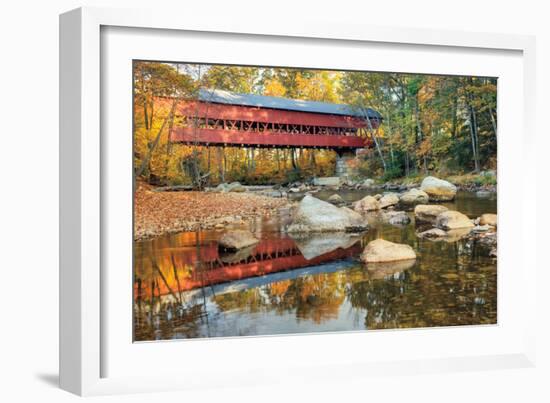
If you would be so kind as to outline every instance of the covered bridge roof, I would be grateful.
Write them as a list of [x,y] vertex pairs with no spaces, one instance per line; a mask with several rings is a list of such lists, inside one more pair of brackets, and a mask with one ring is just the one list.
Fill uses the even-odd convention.
[[[357,108],[353,108],[349,105],[312,101],[299,100],[280,97],[267,96],[251,94],[243,94],[227,91],[215,89],[201,89],[199,92],[199,100],[205,102],[268,108],[273,109],[337,115],[361,117],[365,117],[363,112]],[[373,109],[365,108],[369,118],[382,119],[381,115]]]

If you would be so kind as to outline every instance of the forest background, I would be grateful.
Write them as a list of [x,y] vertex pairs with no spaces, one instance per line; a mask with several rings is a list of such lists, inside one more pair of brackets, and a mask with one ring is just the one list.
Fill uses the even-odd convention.
[[[284,68],[183,64],[136,61],[134,65],[134,167],[137,178],[153,185],[197,185],[197,178],[203,178],[205,185],[236,181],[246,184],[275,184],[333,175],[336,153],[329,150],[285,148],[281,149],[224,147],[174,144],[170,140],[170,132],[179,122],[176,105],[179,100],[196,99],[199,90],[218,90],[344,104],[354,107],[371,107],[383,116],[383,123],[373,135],[378,145],[359,157],[356,172],[358,178],[373,178],[379,181],[413,181],[430,174],[442,177],[454,177],[454,183],[469,180],[487,185],[497,181],[495,175],[478,175],[485,170],[496,170],[497,142],[497,78],[368,72],[315,70]],[[169,97],[175,101],[158,106],[157,97]]]

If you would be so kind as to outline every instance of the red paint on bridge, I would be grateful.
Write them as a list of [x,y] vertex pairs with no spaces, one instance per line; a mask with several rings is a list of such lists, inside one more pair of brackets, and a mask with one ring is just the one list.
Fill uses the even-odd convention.
[[197,129],[186,127],[172,130],[172,141],[189,144],[228,145],[266,147],[284,147],[327,148],[341,149],[348,148],[362,148],[369,147],[370,143],[370,139],[357,136],[335,135],[313,135],[303,134],[281,133],[270,131],[257,132],[239,131],[234,131],[219,129]]
[[[181,100],[176,107],[176,119],[170,134],[171,141],[191,145],[272,147],[325,148],[339,150],[369,148],[373,143],[368,131],[377,129],[381,121],[377,118],[370,118],[370,125],[367,119],[358,116],[289,110],[198,101],[189,101]],[[169,109],[172,101],[170,98],[157,98],[156,102],[163,107]]]

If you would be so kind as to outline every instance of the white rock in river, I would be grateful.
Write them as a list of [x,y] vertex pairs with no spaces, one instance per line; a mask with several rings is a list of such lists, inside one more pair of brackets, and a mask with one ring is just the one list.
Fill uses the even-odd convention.
[[435,223],[437,216],[443,212],[448,211],[447,207],[439,205],[417,205],[414,210],[415,218],[417,222],[422,222]]
[[481,215],[479,222],[480,225],[489,225],[495,227],[497,227],[497,214],[490,214],[489,213]]
[[417,188],[413,188],[402,194],[400,198],[401,203],[410,205],[415,204],[424,204],[429,201],[429,197],[427,193]]
[[399,202],[399,198],[397,194],[395,193],[389,193],[384,195],[383,195],[381,199],[379,200],[380,206],[380,208],[385,208],[391,206],[397,205]]
[[450,230],[466,228],[471,228],[475,226],[473,222],[465,215],[457,211],[445,211],[437,216],[435,222],[435,226],[442,229],[446,230]]
[[453,200],[456,194],[457,190],[456,186],[450,182],[431,176],[427,176],[422,182],[421,186],[421,190],[428,194],[430,200],[435,201],[448,201]]
[[337,205],[345,203],[344,199],[338,194],[333,194],[328,198],[328,202]]
[[346,207],[339,208],[327,202],[318,199],[307,194],[301,201],[293,216],[292,224],[288,227],[287,232],[291,233],[310,232],[332,232],[359,231],[366,230],[368,226],[367,221],[358,213]]
[[382,239],[376,239],[378,240],[371,241],[365,248],[361,256],[361,260],[368,263],[399,261],[401,260],[416,259],[416,254],[413,248],[409,245],[390,242]]
[[402,211],[388,211],[383,213],[382,218],[390,224],[395,225],[404,225],[409,224],[411,220],[409,216],[406,212]]
[[358,201],[354,204],[354,210],[358,212],[363,212],[379,210],[380,208],[380,204],[378,200],[374,197],[372,196],[367,196],[362,199]]

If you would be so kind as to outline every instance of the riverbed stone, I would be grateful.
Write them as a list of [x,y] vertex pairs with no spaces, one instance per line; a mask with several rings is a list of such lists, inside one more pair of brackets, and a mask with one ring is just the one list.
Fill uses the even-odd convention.
[[354,206],[354,210],[361,213],[362,212],[375,211],[380,209],[380,204],[378,200],[374,197],[372,196],[367,196],[362,199],[356,202]]
[[446,237],[447,233],[443,230],[439,228],[433,228],[419,233],[417,233],[417,236],[421,238],[425,238],[432,239]]
[[487,198],[492,196],[493,194],[493,192],[484,190],[480,190],[476,192],[476,197],[483,198]]
[[256,244],[260,241],[249,231],[247,230],[232,230],[224,233],[218,242],[221,249],[226,250],[233,251],[248,247]]
[[341,182],[341,178],[339,177],[318,177],[313,179],[313,184],[316,186],[340,186]]
[[480,216],[479,225],[489,225],[495,227],[497,227],[497,214],[492,214],[486,213],[488,214],[483,214]]
[[246,187],[244,186],[239,182],[233,182],[228,185],[227,186],[226,188],[228,192],[244,192],[246,191]]
[[400,198],[400,203],[408,205],[421,204],[425,204],[429,202],[429,197],[427,193],[417,188],[414,188],[409,190],[402,194]]
[[445,180],[440,179],[432,176],[427,176],[422,182],[421,186],[421,190],[428,194],[430,201],[449,201],[454,199],[457,193],[457,189],[455,185]]
[[390,193],[383,195],[379,201],[380,207],[381,208],[385,208],[396,205],[399,203],[399,196],[395,193]]
[[361,231],[368,229],[368,223],[360,214],[346,207],[339,208],[330,203],[321,200],[307,194],[301,201],[293,215],[292,224],[288,227],[287,232],[291,233],[310,232],[330,232]]
[[339,194],[332,194],[328,199],[328,200],[331,204],[338,205],[344,204],[345,201],[344,200]]
[[395,243],[381,239],[376,239],[376,240],[369,242],[361,255],[361,260],[367,263],[372,263],[387,262],[416,259],[416,254],[413,248],[408,245]]
[[448,208],[444,206],[440,205],[432,205],[418,204],[414,210],[415,218],[417,222],[427,222],[432,224],[436,222],[435,221],[438,215],[448,210]]
[[360,186],[363,188],[370,188],[374,186],[375,185],[375,181],[372,179],[368,178],[363,181]]
[[435,226],[442,229],[447,230],[451,230],[465,228],[472,228],[476,225],[465,215],[457,211],[445,211],[438,215],[435,221]]
[[369,279],[373,280],[384,279],[390,276],[394,276],[407,270],[411,268],[415,265],[416,261],[415,259],[408,259],[399,261],[372,263],[372,262],[367,265],[367,270]]
[[389,224],[396,225],[404,225],[409,224],[411,220],[410,219],[409,215],[404,211],[388,211],[383,213],[383,219],[389,223]]

